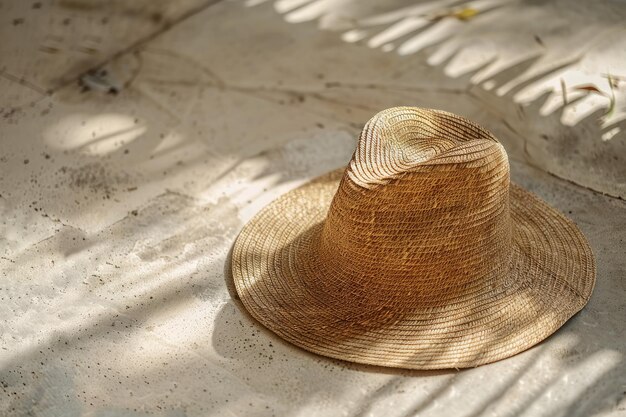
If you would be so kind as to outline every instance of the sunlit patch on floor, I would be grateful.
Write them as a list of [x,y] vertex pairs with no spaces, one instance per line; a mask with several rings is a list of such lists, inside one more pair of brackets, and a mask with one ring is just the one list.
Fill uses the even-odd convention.
[[99,156],[107,155],[127,145],[144,134],[149,128],[140,120],[125,114],[106,113],[93,115],[85,114],[75,114],[66,116],[56,123],[45,130],[43,134],[45,143],[55,149],[70,151],[77,151],[88,155]]

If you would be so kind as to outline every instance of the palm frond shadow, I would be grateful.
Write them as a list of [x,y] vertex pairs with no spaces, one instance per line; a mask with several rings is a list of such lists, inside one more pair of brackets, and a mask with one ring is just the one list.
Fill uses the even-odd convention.
[[[575,10],[567,12],[573,16],[571,25],[563,28],[556,18],[549,20],[553,13],[558,16],[558,6],[545,7],[540,17],[529,2],[515,1],[472,2],[468,1],[436,2],[429,0],[396,1],[382,6],[366,2],[315,0],[304,2],[281,1],[274,2],[274,7],[289,23],[315,25],[342,33],[347,41],[388,52],[394,50],[404,57],[418,55],[421,61],[430,63],[446,74],[459,65],[471,61],[472,65],[452,76],[457,85],[463,85],[480,100],[474,105],[490,107],[523,138],[516,138],[517,142],[524,141],[524,155],[519,155],[528,162],[558,176],[613,196],[626,197],[626,189],[619,184],[626,175],[626,153],[622,91],[626,83],[614,88],[599,73],[585,78],[577,75],[582,64],[589,66],[588,54],[596,48],[620,48],[608,37],[619,20],[611,6],[604,4],[585,11]],[[482,57],[475,48],[481,43],[495,45],[495,51]],[[572,136],[576,137],[577,151],[567,153],[567,161],[563,160],[563,149],[571,149]],[[598,88],[599,92],[579,90],[584,83]],[[599,34],[591,38],[585,33],[596,27]],[[584,29],[576,33],[572,28],[579,23]],[[587,175],[591,171],[602,172],[596,177]],[[545,27],[529,23],[539,19]],[[506,49],[499,37],[509,40]],[[444,30],[441,35],[433,35],[438,29]],[[550,42],[541,38],[545,32]],[[519,112],[524,117],[510,117]],[[461,12],[470,10],[467,18]],[[575,13],[585,13],[584,19]],[[607,33],[606,41],[601,34]],[[550,141],[541,140],[548,136]],[[269,8],[272,2],[265,2]]]

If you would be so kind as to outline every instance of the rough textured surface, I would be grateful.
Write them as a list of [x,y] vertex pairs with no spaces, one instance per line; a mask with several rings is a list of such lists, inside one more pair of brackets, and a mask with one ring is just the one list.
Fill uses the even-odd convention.
[[[449,40],[483,35],[469,50],[442,62],[431,62],[442,43],[430,32],[411,33],[370,49],[372,36],[391,27],[412,3],[392,2],[384,10],[364,3],[318,1],[314,2],[220,2],[195,13],[156,37],[165,27],[129,15],[125,28],[101,33],[107,47],[96,60],[82,60],[71,54],[49,61],[34,52],[47,26],[42,22],[21,33],[23,23],[36,22],[44,8],[69,4],[102,5],[79,13],[88,21],[118,14],[127,3],[84,2],[3,2],[0,143],[0,318],[0,415],[54,416],[350,415],[435,415],[620,416],[626,414],[626,336],[624,327],[626,290],[626,205],[624,199],[626,172],[622,115],[624,82],[614,87],[617,103],[610,120],[598,123],[608,104],[605,95],[567,88],[568,100],[598,100],[600,107],[553,106],[551,114],[542,114],[542,96],[558,100],[561,76],[576,86],[592,83],[609,95],[602,72],[624,76],[622,12],[613,2],[594,2],[594,9],[532,2],[503,2],[499,8],[466,21],[450,17],[437,19],[431,30],[456,33]],[[260,327],[241,308],[224,273],[230,248],[241,226],[266,203],[297,184],[348,162],[362,124],[381,108],[397,105],[412,105],[446,109],[480,122],[502,140],[512,161],[512,177],[572,218],[586,235],[597,258],[598,281],[589,305],[547,341],[509,360],[465,371],[407,372],[351,365],[314,356],[288,345]],[[467,58],[503,54],[498,40],[527,39],[539,46],[543,42],[547,67],[566,66],[555,75],[556,93],[545,92],[524,65],[505,59],[510,65],[479,76],[484,64]],[[593,47],[576,49],[581,58],[575,65],[562,58],[574,33],[597,33],[605,28]],[[540,93],[528,103],[496,90],[521,74],[532,78],[526,86]],[[62,49],[87,38],[95,26],[86,23],[71,34],[61,23]],[[150,5],[164,16],[183,16],[201,3],[184,2],[180,9]],[[511,19],[532,22],[538,14],[553,17],[534,26],[511,27]],[[343,41],[362,28],[371,32],[357,45]],[[105,70],[79,76],[101,60]],[[420,2],[430,14],[446,7]],[[484,35],[498,18],[503,19],[494,35]],[[419,38],[403,52],[396,45]],[[109,59],[145,37],[136,48]],[[524,51],[526,46],[517,43],[509,51]],[[318,24],[339,31],[320,31]],[[578,120],[567,114],[588,115]]]
[[[3,40],[0,51],[3,60],[0,72],[5,81],[13,81],[40,94],[54,89],[75,80],[77,76],[142,40],[148,39],[176,23],[187,16],[216,2],[216,0],[186,0],[170,2],[164,0],[131,2],[120,0],[58,0],[34,1],[5,1],[1,3],[0,34]],[[17,92],[17,97],[3,96],[3,104],[14,106],[24,102],[15,98],[26,98]]]

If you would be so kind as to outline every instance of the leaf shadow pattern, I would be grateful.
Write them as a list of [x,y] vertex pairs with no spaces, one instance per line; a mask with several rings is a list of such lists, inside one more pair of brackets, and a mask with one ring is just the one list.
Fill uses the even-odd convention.
[[[325,170],[320,155],[337,151],[336,142],[306,135],[296,148],[279,155],[265,151],[285,139],[263,144],[257,138],[239,135],[232,122],[219,138],[206,131],[199,135],[190,123],[183,125],[181,141],[169,147],[160,146],[168,140],[157,137],[161,127],[156,117],[147,121],[151,133],[117,149],[108,158],[90,157],[79,161],[112,163],[130,152],[129,163],[145,174],[127,185],[158,188],[154,213],[129,191],[112,196],[138,204],[123,220],[99,230],[81,230],[72,219],[56,218],[49,233],[25,250],[16,250],[1,260],[8,284],[3,282],[3,305],[11,319],[1,321],[3,341],[1,379],[0,410],[22,405],[34,415],[59,416],[83,411],[98,415],[195,415],[245,413],[252,402],[262,416],[266,406],[279,415],[300,415],[320,404],[354,414],[412,415],[411,405],[425,415],[440,414],[442,404],[452,404],[460,389],[466,399],[486,400],[483,370],[498,375],[520,368],[534,350],[510,361],[461,372],[415,373],[352,365],[307,354],[284,343],[246,316],[239,304],[228,299],[221,272],[226,253],[240,224],[234,223],[220,231],[202,221],[229,218],[237,209],[228,203],[220,210],[184,210],[205,204],[182,193],[206,192],[215,178],[243,192],[231,196],[241,201],[264,194],[263,187],[287,186]],[[624,333],[621,321],[622,280],[626,266],[615,253],[624,237],[623,205],[533,171],[532,175],[519,175],[519,179],[542,178],[528,186],[566,212],[583,227],[599,257],[599,283],[590,305],[544,345],[534,380],[525,381],[538,389],[529,393],[514,382],[501,398],[488,397],[503,415],[522,414],[530,407],[549,407],[543,390],[560,389],[576,378],[590,377],[575,384],[584,390],[579,398],[563,399],[574,414],[619,410],[623,403],[624,366],[621,360],[610,369],[575,366],[616,352],[624,356]],[[455,106],[469,95],[477,110],[471,117],[494,129],[510,150],[511,159],[525,160],[514,148],[523,143],[526,125],[539,125],[547,143],[597,137],[598,127],[584,121],[575,129],[562,125],[557,111],[543,125],[535,116],[550,93],[543,93],[527,107],[520,107],[505,96],[501,101],[485,98],[483,88],[457,88],[454,84],[430,94],[418,83],[393,84],[390,79],[364,84],[330,79],[308,89],[295,84],[274,87],[235,84],[223,85],[207,74],[205,78],[157,79],[153,82],[168,95],[167,81],[213,97],[221,106],[211,107],[203,117],[241,119],[240,108],[224,106],[226,92],[251,99],[259,111],[270,103],[286,122],[305,111],[324,121],[346,122],[332,136],[356,131],[379,107],[400,104],[428,105],[432,101],[466,111]],[[176,186],[172,191],[163,179],[165,170],[173,177],[191,172],[202,180],[195,191]],[[211,138],[205,142],[210,155],[230,158],[223,164],[201,152],[190,152],[182,165],[179,157],[198,136]],[[132,97],[154,94],[141,74],[126,93]],[[96,198],[80,206],[86,216],[111,211],[100,208],[104,196],[96,192]],[[419,62],[429,51],[403,58],[388,53],[389,66]],[[272,360],[265,345],[244,346],[243,339],[257,337],[276,346],[276,353]],[[506,408],[519,388],[527,401],[511,411]],[[191,107],[181,105],[176,113],[162,116],[170,126]],[[66,397],[49,387],[56,382],[71,391],[73,377],[76,392]],[[17,225],[36,223],[39,212],[24,210],[26,216]],[[170,383],[178,377],[190,382],[183,393]],[[62,205],[67,201],[53,189],[45,197]],[[504,116],[515,132],[494,122],[493,114]],[[532,156],[542,150],[540,142],[525,146]],[[469,85],[474,73],[469,72],[455,80]],[[484,404],[467,404],[467,414],[481,410]],[[34,331],[20,333],[12,326],[15,322]],[[242,324],[241,338],[231,337],[240,320]],[[172,224],[181,225],[176,235],[165,233]],[[249,168],[249,158],[263,166],[259,171]],[[44,148],[55,159],[71,158]],[[9,200],[9,212],[23,210]],[[575,339],[562,353],[563,339]],[[184,407],[180,405],[180,398],[194,399]],[[26,136],[39,141],[41,131]],[[40,142],[27,142],[40,152]],[[183,98],[191,102],[197,97],[190,93]],[[114,411],[106,401],[121,404]],[[598,165],[598,155],[586,155]],[[160,398],[150,397],[155,392],[166,393]],[[149,162],[153,152],[160,163]],[[147,411],[133,411],[133,407],[147,407]],[[183,102],[171,99],[173,108]],[[123,170],[113,163],[110,171]],[[251,183],[236,187],[237,180]],[[109,104],[119,110],[119,100]],[[290,106],[298,110],[284,115]],[[96,364],[105,357],[109,364]],[[23,357],[13,356],[23,348]],[[613,139],[606,146],[618,146]]]
[[[626,72],[621,55],[625,39],[619,22],[624,19],[624,9],[618,9],[610,2],[599,2],[589,7],[579,4],[572,7],[564,2],[541,3],[519,0],[437,2],[428,0],[399,0],[382,5],[366,2],[319,0],[302,1],[278,0],[272,5],[289,23],[318,25],[320,29],[341,32],[343,40],[388,52],[395,50],[402,56],[421,54],[424,60],[453,79],[463,77],[468,79],[467,88],[482,100],[476,105],[496,108],[509,125],[522,124],[514,128],[523,138],[527,161],[553,174],[595,190],[620,198],[626,198],[626,190],[622,185],[626,176],[626,132],[624,128],[626,117],[626,82],[622,81],[621,74]],[[525,118],[519,121],[510,115],[523,111]],[[467,9],[473,11],[469,18],[460,18]],[[591,171],[601,172],[598,177],[586,175]],[[252,7],[261,3],[256,1],[245,3]],[[593,86],[583,91],[581,85]],[[575,136],[575,145],[568,137]]]

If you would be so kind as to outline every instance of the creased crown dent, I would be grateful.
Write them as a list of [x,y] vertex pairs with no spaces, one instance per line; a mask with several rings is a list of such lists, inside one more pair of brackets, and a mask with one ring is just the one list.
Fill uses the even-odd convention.
[[367,188],[377,184],[383,184],[414,167],[439,164],[469,163],[483,158],[496,147],[506,155],[505,150],[492,134],[473,122],[451,113],[435,110],[410,107],[394,107],[380,112],[370,119],[362,131],[357,148],[350,163],[347,174],[354,183]]
[[374,297],[390,297],[408,295],[436,302],[436,298],[447,299],[468,289],[489,285],[508,268],[511,251],[511,227],[509,213],[509,168],[506,152],[494,136],[474,123],[450,113],[419,108],[399,107],[380,112],[367,123],[361,135],[358,146],[335,195],[321,234],[319,257],[333,283],[326,283],[332,286],[350,283],[378,287],[382,291],[372,293]]

